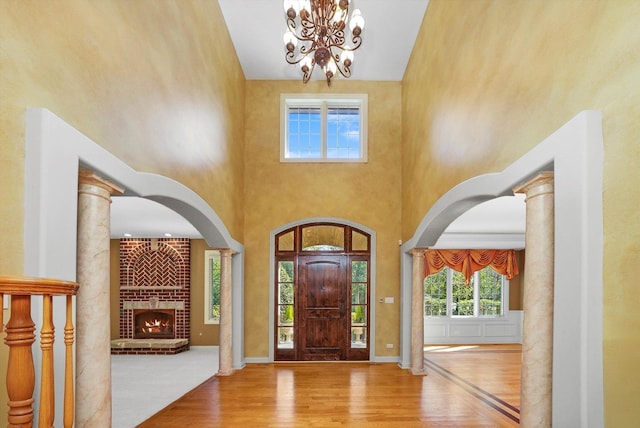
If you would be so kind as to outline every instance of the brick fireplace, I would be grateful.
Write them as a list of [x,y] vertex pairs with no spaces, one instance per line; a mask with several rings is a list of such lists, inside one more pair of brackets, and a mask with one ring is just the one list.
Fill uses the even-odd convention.
[[181,238],[168,238],[146,239],[129,238],[120,240],[120,319],[119,323],[120,339],[112,342],[112,353],[119,354],[125,353],[130,354],[171,354],[187,350],[190,331],[190,240]]

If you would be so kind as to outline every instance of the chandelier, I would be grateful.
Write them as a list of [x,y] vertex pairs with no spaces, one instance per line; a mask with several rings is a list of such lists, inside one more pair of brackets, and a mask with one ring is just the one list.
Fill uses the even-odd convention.
[[[283,39],[286,51],[285,58],[289,64],[298,64],[303,74],[303,83],[308,82],[316,65],[320,67],[327,80],[327,84],[331,86],[331,80],[338,72],[345,77],[350,78],[354,55],[353,51],[359,48],[362,42],[361,34],[364,27],[364,20],[359,9],[354,10],[349,20],[348,16],[350,0],[283,0],[287,26],[287,30],[284,35]],[[352,45],[345,44],[347,38],[345,32],[348,23],[351,34]]]

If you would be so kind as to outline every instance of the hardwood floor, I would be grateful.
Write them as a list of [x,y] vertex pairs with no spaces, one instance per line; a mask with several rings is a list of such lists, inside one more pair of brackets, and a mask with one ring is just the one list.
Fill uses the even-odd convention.
[[428,376],[415,376],[393,364],[361,363],[298,363],[252,364],[228,377],[213,377],[143,423],[139,427],[299,427],[375,426],[386,427],[517,427],[519,418],[520,366],[521,350],[519,345],[483,345],[474,347],[466,346],[426,347],[425,360]]

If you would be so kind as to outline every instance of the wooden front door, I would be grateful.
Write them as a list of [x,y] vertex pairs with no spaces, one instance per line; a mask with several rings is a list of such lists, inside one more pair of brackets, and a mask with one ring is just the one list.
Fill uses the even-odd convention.
[[274,318],[273,323],[274,361],[299,361],[368,360],[370,338],[370,272],[371,240],[370,235],[351,226],[334,223],[309,223],[284,230],[275,236],[274,297]]
[[298,261],[299,284],[297,296],[299,315],[298,334],[299,332],[298,349],[299,360],[316,361],[343,360],[347,359],[347,349],[350,343],[349,300],[347,296],[348,281],[347,256],[341,255],[332,255],[320,256],[299,256]]

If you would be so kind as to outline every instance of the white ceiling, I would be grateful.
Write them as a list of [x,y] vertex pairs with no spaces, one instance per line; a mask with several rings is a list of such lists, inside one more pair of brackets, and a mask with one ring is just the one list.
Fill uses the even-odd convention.
[[201,234],[183,217],[171,209],[152,200],[137,197],[121,196],[112,196],[110,227],[111,238],[116,239],[124,238],[126,233],[138,238],[163,238],[169,232],[173,237],[194,238],[201,238]]
[[[401,81],[428,4],[428,0],[351,0],[352,8],[359,8],[365,20],[362,45],[356,52],[350,80],[364,80]],[[286,63],[282,37],[286,29],[285,15],[282,0],[218,0],[220,6],[246,79],[251,80],[294,80],[301,79],[301,73],[298,66]],[[316,70],[313,78],[321,79],[322,75]]]
[[[356,52],[351,80],[401,81],[429,0],[352,0],[352,5],[360,9],[365,20],[362,47]],[[244,73],[247,80],[297,80],[301,78],[298,67],[285,63],[282,36],[286,28],[281,0],[218,0]],[[436,245],[441,248],[472,248],[468,241],[486,238],[489,233],[496,246],[507,248],[524,248],[525,208],[521,197],[502,197],[479,205],[461,216],[450,225]],[[180,215],[158,203],[140,197],[113,197],[111,221],[111,237],[117,239],[127,233],[135,237],[162,237],[169,232],[173,237],[201,238],[200,233]],[[316,72],[317,78],[323,78]]]

